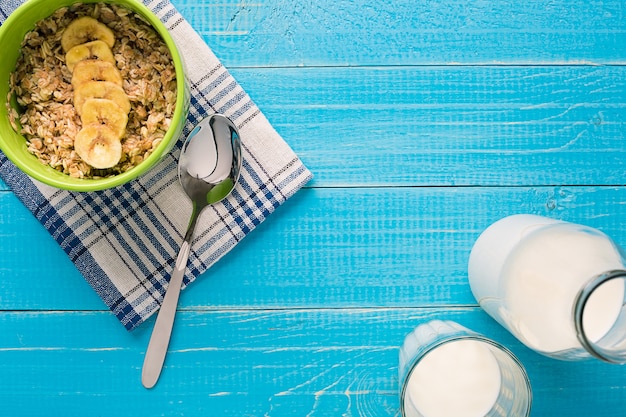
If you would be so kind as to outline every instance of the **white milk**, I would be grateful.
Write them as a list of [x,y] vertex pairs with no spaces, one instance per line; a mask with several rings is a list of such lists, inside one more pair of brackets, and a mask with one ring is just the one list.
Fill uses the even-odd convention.
[[[470,256],[468,272],[472,292],[483,308],[531,349],[548,354],[582,348],[577,339],[573,316],[574,303],[578,293],[590,279],[599,274],[616,269],[624,269],[620,253],[609,238],[596,231],[582,232],[590,228],[533,215],[514,215],[503,219],[488,228],[477,240]],[[624,296],[624,280],[615,279],[607,282],[593,292],[584,311],[583,324],[589,340],[596,341],[607,333],[616,320],[621,308]]]
[[[499,365],[486,343],[474,340],[466,339],[446,343],[427,353],[417,364],[411,374],[407,383],[405,401],[411,401],[423,417],[483,417],[491,410],[497,399],[500,391],[501,377]],[[406,417],[417,417],[417,415],[407,411]],[[410,410],[411,406],[404,409]]]
[[[571,228],[557,225],[528,235],[507,260],[502,271],[502,296],[508,315],[509,324],[517,330],[522,341],[535,350],[550,353],[568,350],[579,346],[573,320],[573,302],[583,285],[597,274],[611,270],[623,268],[620,255],[614,246],[603,236],[573,232]],[[624,280],[615,279],[607,282],[593,292],[584,311],[583,324],[587,338],[594,342],[606,334],[618,317],[624,296]]]

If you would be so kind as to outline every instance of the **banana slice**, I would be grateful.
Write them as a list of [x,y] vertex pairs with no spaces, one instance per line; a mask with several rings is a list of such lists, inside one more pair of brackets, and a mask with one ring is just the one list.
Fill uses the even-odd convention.
[[66,64],[69,70],[73,71],[76,63],[85,60],[100,60],[108,62],[114,65],[117,63],[111,50],[107,44],[99,39],[72,47],[66,54]]
[[122,86],[123,80],[121,73],[113,63],[96,59],[88,59],[77,62],[74,66],[71,83],[75,89],[82,84],[89,81],[108,81]]
[[115,37],[113,31],[108,27],[94,18],[88,16],[84,16],[76,19],[71,22],[64,31],[62,35],[61,42],[64,52],[68,52],[73,47],[94,40],[100,40],[106,43],[111,49],[115,42]]
[[107,127],[113,131],[119,140],[124,136],[127,123],[128,123],[128,115],[111,99],[89,98],[83,103],[81,118],[83,125],[102,125]]
[[75,88],[74,93],[74,106],[78,114],[82,116],[82,109],[86,101],[93,98],[108,99],[116,103],[122,111],[127,115],[130,111],[131,105],[128,96],[125,92],[122,87],[115,83],[107,81],[87,81]]
[[110,168],[116,165],[120,161],[122,153],[122,148],[121,141],[111,129],[105,126],[99,125],[88,125],[82,128],[75,137],[74,144],[74,148],[78,155],[88,164],[95,168],[100,169]]

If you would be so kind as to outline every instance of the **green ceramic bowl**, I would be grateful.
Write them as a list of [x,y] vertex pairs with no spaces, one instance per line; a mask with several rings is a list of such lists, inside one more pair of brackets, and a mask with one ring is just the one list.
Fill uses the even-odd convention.
[[[27,0],[8,17],[0,28],[0,42],[3,57],[0,61],[0,149],[18,168],[31,177],[41,182],[57,188],[83,192],[107,189],[129,182],[153,168],[172,148],[180,136],[185,123],[189,106],[189,96],[186,83],[183,61],[171,36],[159,18],[138,0]],[[21,43],[26,33],[33,29],[38,21],[49,16],[57,9],[77,3],[94,3],[101,2],[120,5],[136,12],[152,25],[165,41],[172,55],[177,75],[177,102],[170,127],[162,141],[151,155],[139,165],[121,174],[111,177],[99,179],[80,179],[71,177],[39,162],[37,158],[28,152],[25,138],[14,131],[10,123],[6,106],[9,85],[10,73],[14,70],[20,53]]]

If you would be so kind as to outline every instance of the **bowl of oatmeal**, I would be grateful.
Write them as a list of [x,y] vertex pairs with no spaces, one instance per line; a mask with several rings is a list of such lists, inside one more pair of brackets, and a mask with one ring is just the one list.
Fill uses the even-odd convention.
[[15,165],[32,178],[56,188],[83,192],[107,189],[129,182],[150,170],[166,156],[180,137],[188,113],[189,99],[182,59],[170,34],[159,18],[137,0],[96,1],[92,0],[28,0],[14,11],[0,27],[0,44],[3,50],[3,58],[0,62],[0,149]]

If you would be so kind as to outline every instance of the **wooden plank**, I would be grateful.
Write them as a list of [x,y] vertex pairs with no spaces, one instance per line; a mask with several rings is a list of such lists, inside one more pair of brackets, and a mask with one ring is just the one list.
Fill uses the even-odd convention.
[[267,66],[323,66],[467,64],[533,64],[566,63],[623,64],[626,41],[626,21],[623,15],[623,1],[611,0],[590,3],[586,0],[527,1],[523,2],[499,1],[469,1],[447,0],[436,2],[418,2],[410,0],[380,0],[373,5],[362,1],[338,2],[331,0],[320,0],[313,2],[295,2],[288,0],[261,0],[253,2],[215,1],[205,3],[194,0],[171,0],[227,67]]
[[26,309],[51,307],[55,309],[103,309],[105,305],[87,283],[51,236],[12,192],[0,192],[0,309],[9,309],[20,304]]
[[612,417],[626,405],[626,388],[621,367],[593,361],[579,363],[563,362],[542,357],[522,346],[477,307],[451,309],[359,309],[183,311],[178,316],[170,350],[161,379],[153,391],[145,390],[140,383],[140,370],[150,330],[145,327],[132,334],[120,331],[113,318],[103,313],[83,312],[0,312],[0,395],[4,415],[27,417],[44,415],[66,417],[92,415],[95,409],[100,415],[271,416],[398,416],[397,383],[398,349],[404,337],[417,324],[433,319],[452,319],[507,345],[523,362],[530,376],[534,397],[533,416]]
[[[403,188],[308,188],[297,194],[181,295],[181,308],[186,309],[244,308],[310,308],[368,306],[406,307],[417,306],[476,305],[466,281],[467,259],[473,243],[481,231],[494,221],[509,214],[534,213],[591,225],[604,231],[626,248],[626,187],[457,187]],[[101,310],[103,305],[35,220],[9,193],[0,193],[0,221],[3,246],[11,249],[0,254],[0,309],[13,310],[49,309],[54,310],[82,309]]]
[[310,185],[318,187],[336,186],[477,185],[613,185],[626,183],[626,143],[624,129],[626,121],[626,66],[509,67],[466,67],[329,68],[242,69],[232,72],[279,132],[315,175]]
[[275,127],[314,173],[313,186],[464,185],[626,184],[626,141],[624,136],[626,84],[626,69],[622,67],[499,67],[447,67],[250,69],[233,71],[234,75],[257,103]]

